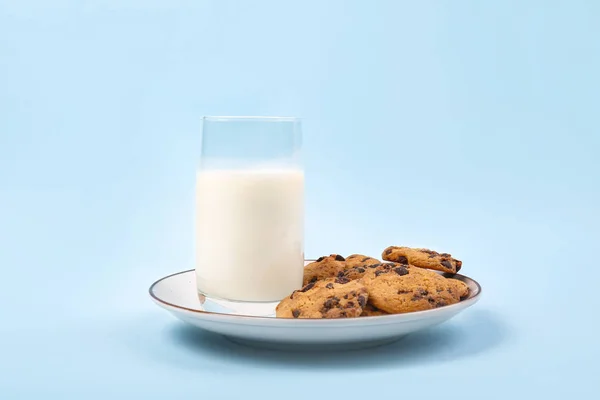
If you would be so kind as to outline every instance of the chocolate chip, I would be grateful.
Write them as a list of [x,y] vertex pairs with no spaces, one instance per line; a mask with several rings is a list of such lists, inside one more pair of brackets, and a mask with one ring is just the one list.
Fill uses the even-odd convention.
[[395,261],[402,264],[407,264],[409,263],[407,257],[405,256],[398,256]]
[[319,257],[316,261],[316,262],[320,262],[324,260],[326,257],[322,256],[323,257]]
[[343,296],[344,299],[348,299],[348,294],[347,294]]
[[428,295],[430,293],[426,290],[422,289],[418,289],[411,299],[413,301],[419,300]]
[[310,283],[315,283],[318,279],[315,275],[309,282]]
[[348,301],[346,305],[346,308],[354,307],[354,302],[352,301]]
[[326,286],[326,288],[331,289],[335,288],[334,287],[333,283],[328,283]]
[[436,303],[436,300],[434,298],[430,297],[429,296],[428,301],[431,305],[432,304]]
[[393,250],[391,249],[393,248],[389,248],[385,250],[385,255],[387,255],[391,254]]
[[341,317],[346,317],[347,315],[348,314],[344,311],[343,310],[340,314]]
[[401,289],[397,291],[397,294],[406,294],[411,292],[412,291]]
[[450,269],[454,269],[450,261],[446,260],[442,260],[444,261],[441,261],[441,265],[445,267]]
[[382,274],[387,273],[390,271],[383,269],[385,270],[379,270],[375,272],[375,276],[377,277],[381,275]]
[[340,271],[337,273],[337,277],[339,278],[344,277],[345,273],[345,271]]
[[358,300],[359,305],[362,307],[364,307],[366,305],[366,301],[367,302],[365,297],[361,295],[359,295],[357,300]]
[[429,259],[434,258],[437,256],[434,254],[430,254],[428,258],[431,258]]
[[377,263],[377,264],[370,265],[367,267],[371,268],[375,268],[378,267],[382,265],[381,263]]
[[409,272],[407,268],[403,266],[400,267],[392,269],[394,270],[392,271],[396,272],[399,276],[407,275]]
[[365,269],[361,267],[359,267],[355,270],[360,273],[364,273],[365,271]]
[[359,262],[364,262],[372,258],[370,257],[365,257]]
[[451,257],[451,255],[447,253],[441,253],[440,256],[443,257]]
[[448,304],[445,301],[441,300],[439,301],[435,304],[435,306],[436,308],[445,306]]
[[334,296],[334,297],[327,299],[324,303],[324,308],[326,309],[330,309],[339,304],[340,299]]
[[344,257],[340,255],[336,255],[335,258],[336,261],[345,261],[345,258]]
[[298,318],[301,312],[299,311],[301,310],[294,310],[293,309],[292,314],[294,318]]
[[427,249],[421,249],[422,252],[432,255],[438,255],[438,253],[434,251]]
[[351,281],[346,277],[338,277],[335,279],[335,283],[341,284],[345,284]]
[[298,291],[302,292],[305,292],[309,290],[314,287],[315,283],[316,282],[311,282],[309,283],[301,289]]

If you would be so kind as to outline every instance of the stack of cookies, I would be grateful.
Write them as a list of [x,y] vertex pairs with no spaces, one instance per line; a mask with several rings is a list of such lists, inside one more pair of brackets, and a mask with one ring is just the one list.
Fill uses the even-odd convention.
[[446,278],[433,270],[454,274],[460,270],[462,263],[447,253],[439,253],[428,249],[391,246],[383,250],[382,257],[384,262],[368,256],[355,254],[345,257],[335,254],[323,257],[305,266],[303,288],[295,291],[279,303],[276,310],[276,316],[282,318],[346,318],[404,313],[432,309],[456,303],[468,296],[469,290],[466,284],[456,279]]

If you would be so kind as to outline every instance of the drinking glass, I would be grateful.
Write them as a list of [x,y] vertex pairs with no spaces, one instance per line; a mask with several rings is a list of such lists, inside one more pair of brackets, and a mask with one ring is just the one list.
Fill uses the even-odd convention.
[[304,259],[304,175],[301,158],[301,124],[299,118],[289,117],[203,117],[203,124],[200,160],[196,175],[195,236],[197,289],[201,297],[240,302],[272,302],[280,300],[302,286]]

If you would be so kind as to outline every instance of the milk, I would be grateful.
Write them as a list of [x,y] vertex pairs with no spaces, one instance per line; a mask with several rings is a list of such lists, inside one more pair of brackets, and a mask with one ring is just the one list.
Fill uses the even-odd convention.
[[196,180],[196,273],[198,290],[207,295],[224,299],[246,301],[276,301],[280,300],[302,285],[303,274],[304,198],[304,175],[300,169],[265,169],[241,170],[199,170]]

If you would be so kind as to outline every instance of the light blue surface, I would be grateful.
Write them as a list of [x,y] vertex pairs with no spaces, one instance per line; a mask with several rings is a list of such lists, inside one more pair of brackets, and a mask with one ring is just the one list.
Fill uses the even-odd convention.
[[[600,2],[590,1],[141,1],[5,1],[0,4],[0,399],[212,399],[411,398],[426,399],[590,397],[597,390],[599,281],[600,203],[600,78]],[[485,295],[476,306],[438,328],[375,351],[330,355],[293,355],[242,348],[210,335],[195,335],[149,301],[146,290],[150,283],[163,275],[193,267],[193,184],[202,115],[289,115],[303,117],[307,186],[307,257],[333,252],[378,254],[388,244],[421,245],[452,252],[464,260],[464,272],[482,283]]]

